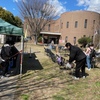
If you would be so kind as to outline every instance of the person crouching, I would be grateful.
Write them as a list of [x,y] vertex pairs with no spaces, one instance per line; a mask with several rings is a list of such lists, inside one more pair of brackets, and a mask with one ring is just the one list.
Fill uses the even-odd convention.
[[66,43],[65,45],[66,49],[68,49],[70,52],[69,57],[69,61],[68,59],[69,63],[72,63],[74,60],[76,62],[75,75],[74,79],[77,80],[79,80],[80,74],[80,69],[82,72],[82,77],[85,78],[86,77],[85,74],[85,68],[86,60],[86,56],[84,52],[78,47],[74,46],[70,43]]

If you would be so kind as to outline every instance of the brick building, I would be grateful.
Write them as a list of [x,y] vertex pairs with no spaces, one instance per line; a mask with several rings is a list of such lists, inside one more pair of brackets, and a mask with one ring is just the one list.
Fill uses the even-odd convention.
[[78,43],[77,40],[82,37],[85,36],[91,36],[89,37],[93,38],[95,32],[100,33],[100,14],[95,12],[89,11],[74,11],[70,12],[66,12],[62,14],[61,15],[59,19],[53,21],[46,26],[41,33],[41,35],[45,37],[48,41],[49,39],[49,43],[51,40],[55,40],[54,41],[56,44],[59,40],[60,43],[71,42],[72,44],[76,44]]

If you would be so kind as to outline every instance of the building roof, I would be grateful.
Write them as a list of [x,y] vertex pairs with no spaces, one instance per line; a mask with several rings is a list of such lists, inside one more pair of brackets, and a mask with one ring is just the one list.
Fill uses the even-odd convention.
[[40,32],[40,34],[44,34],[55,35],[61,35],[61,33],[49,32]]

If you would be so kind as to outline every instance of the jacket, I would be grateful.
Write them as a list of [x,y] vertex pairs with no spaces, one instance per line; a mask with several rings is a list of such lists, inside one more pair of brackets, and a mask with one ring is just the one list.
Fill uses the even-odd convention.
[[70,53],[69,58],[69,63],[73,62],[75,59],[76,62],[81,61],[81,60],[86,58],[86,56],[84,52],[78,47],[71,45],[70,50],[69,48]]
[[10,57],[12,53],[11,52],[11,46],[10,48],[9,44],[5,44],[2,46],[1,53],[1,57],[3,61],[4,59],[4,61],[8,59],[10,58],[8,57]]

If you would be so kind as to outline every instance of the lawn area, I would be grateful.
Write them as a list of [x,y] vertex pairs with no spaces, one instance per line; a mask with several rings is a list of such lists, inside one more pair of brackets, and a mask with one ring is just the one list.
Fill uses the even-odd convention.
[[72,75],[70,75],[71,70],[61,70],[59,65],[58,64],[53,62],[45,53],[44,51],[44,47],[40,45],[28,44],[25,47],[25,51],[29,53],[31,47],[31,56],[30,58],[30,54],[24,54],[23,70],[23,74],[21,78],[18,83],[18,90],[17,88],[18,93],[16,96],[17,99],[15,100],[100,100],[100,64],[96,67],[92,69],[89,71],[86,70],[86,75],[87,75],[86,79],[79,78],[81,79],[77,81],[72,79]]

